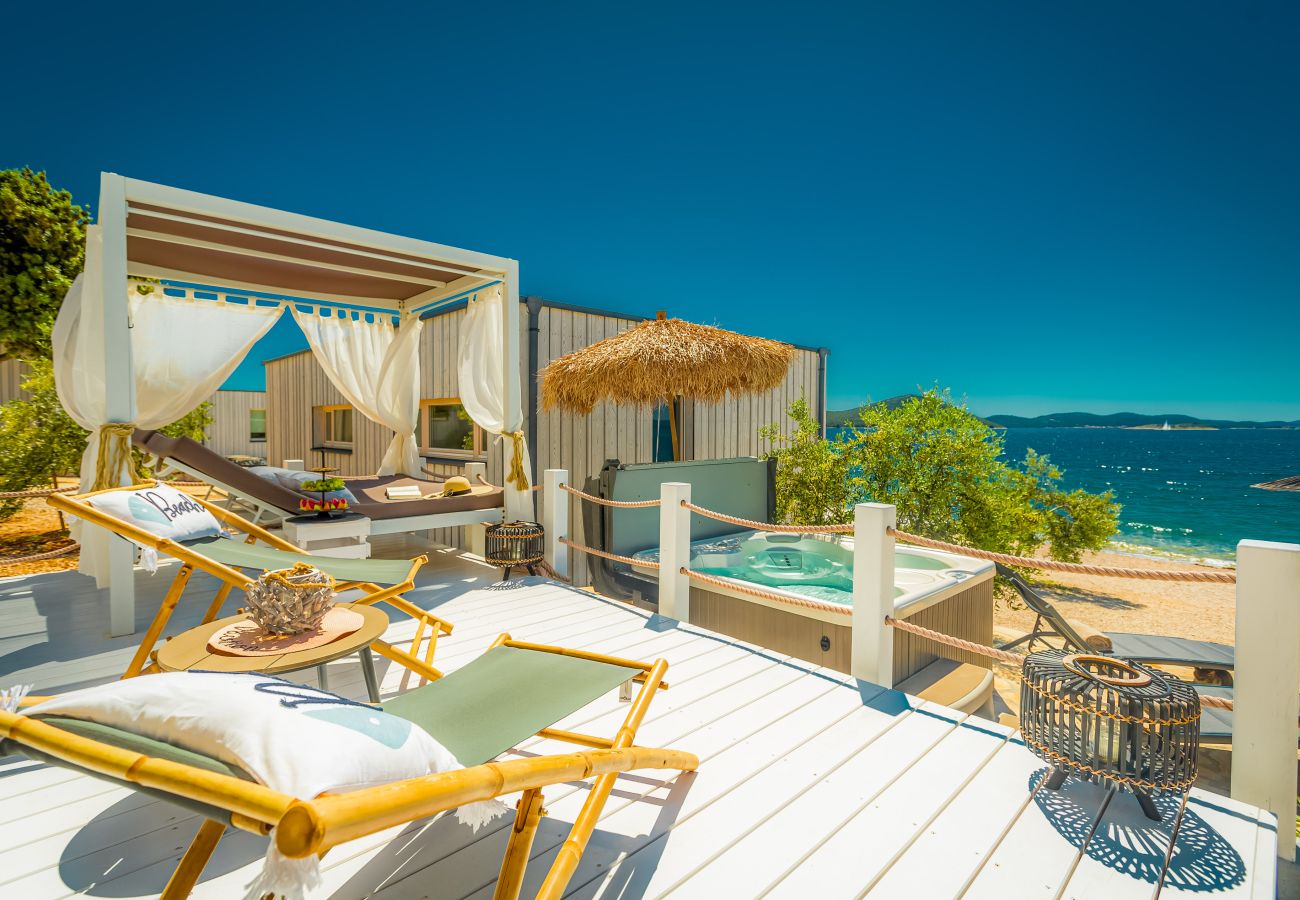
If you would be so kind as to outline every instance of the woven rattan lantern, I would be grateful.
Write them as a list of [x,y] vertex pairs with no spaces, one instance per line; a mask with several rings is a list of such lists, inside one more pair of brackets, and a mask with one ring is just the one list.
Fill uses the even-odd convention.
[[486,526],[485,533],[485,561],[504,568],[503,580],[509,579],[512,568],[519,567],[525,568],[530,574],[537,574],[536,568],[544,558],[544,530],[541,525],[531,522],[517,521]]
[[1186,794],[1196,778],[1201,707],[1196,691],[1189,685],[1150,667],[1110,657],[1049,650],[1033,653],[1024,661],[1021,697],[1021,731],[1027,745],[1051,767],[1046,787],[1057,790],[1071,773],[1114,789],[1131,788],[1149,819],[1161,819],[1151,795]]

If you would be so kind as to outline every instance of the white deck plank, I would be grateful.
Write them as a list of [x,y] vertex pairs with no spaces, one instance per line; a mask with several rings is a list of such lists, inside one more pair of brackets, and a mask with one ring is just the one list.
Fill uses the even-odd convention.
[[925,890],[938,897],[958,897],[992,849],[1030,801],[1026,784],[1043,765],[1019,744],[1009,742],[998,749],[996,754],[952,801],[943,812],[908,849],[907,853],[887,870],[871,890],[872,900],[912,900]]
[[[1003,900],[1010,895],[1019,898],[1057,898],[1079,859],[1079,840],[1071,840],[1072,832],[1082,829],[1085,833],[1100,810],[1106,793],[1097,787],[1070,779],[1060,791],[1052,792],[1041,786],[977,872],[962,900]],[[1134,883],[1132,897],[1147,897],[1148,893],[1144,886]],[[1041,768],[1034,777],[1036,788],[1045,774]]]
[[[949,779],[961,778],[989,750],[986,736],[946,719],[933,720],[916,713],[864,751],[849,758],[721,854],[669,891],[671,897],[706,897],[730,889],[740,896],[760,896],[789,872],[795,877],[781,893],[781,897],[857,895],[859,878],[878,871],[887,859],[885,840],[901,839],[912,825],[912,817],[929,815],[935,793],[947,800]],[[877,816],[874,809],[884,803],[889,815]],[[846,872],[855,872],[853,880],[844,878]],[[846,826],[866,822],[855,829]],[[900,792],[909,795],[898,801]]]
[[[688,784],[679,813],[658,823],[603,880],[578,887],[577,896],[660,896],[720,855],[833,772],[852,761],[862,760],[867,768],[886,768],[905,747],[930,742],[947,729],[934,719],[917,715],[910,709],[887,713],[861,704],[848,715],[751,774],[742,763],[734,768],[715,765],[693,777],[699,782],[712,778],[715,788],[701,793],[699,802]],[[605,839],[603,830],[592,840]],[[619,831],[634,830],[623,825]]]
[[[770,896],[788,898],[804,896],[855,897],[862,891],[858,873],[875,873],[867,883],[868,889],[898,859],[1001,748],[999,742],[989,740],[990,729],[964,721],[881,790],[858,805],[857,809],[830,829],[829,837],[798,858],[790,859],[799,843],[795,841],[762,867],[765,879],[781,856],[790,864],[767,889]],[[751,847],[748,840],[743,852],[733,856],[763,856],[765,846]],[[826,815],[837,815],[836,808],[828,807]],[[711,867],[705,874],[712,878],[717,867]],[[844,875],[851,872],[857,876],[850,880]]]
[[[1091,855],[1072,831],[1094,811],[1101,793],[1072,783],[1052,798],[1029,799],[1029,784],[1043,767],[995,726],[960,725],[961,716],[886,692],[778,655],[562,586],[529,578],[502,588],[494,570],[442,553],[407,597],[456,624],[452,636],[440,638],[435,665],[448,672],[474,659],[504,630],[519,638],[645,659],[668,658],[670,689],[656,697],[637,742],[679,747],[700,755],[701,771],[685,777],[653,772],[621,776],[568,892],[578,897],[729,896],[851,896],[910,897],[970,897],[1097,896],[1112,900],[1152,896],[1153,883],[1107,863],[1101,852],[1138,834],[1150,844],[1139,865],[1163,845],[1117,801],[1101,820]],[[185,810],[90,778],[16,758],[0,758],[0,896],[47,898],[82,892],[122,898],[157,896],[200,820]],[[104,639],[104,602],[80,576],[64,574],[0,581],[0,681],[38,680],[38,691],[111,680],[124,668],[138,638]],[[490,896],[511,820],[501,818],[476,835],[446,817],[396,828],[334,849],[323,862],[327,897]],[[1198,846],[1240,861],[1240,878],[1220,895],[1272,897],[1275,833],[1259,812],[1217,797],[1197,796],[1191,806],[1200,825],[1180,843],[1168,896],[1197,888]],[[267,840],[232,831],[222,842],[194,896],[210,898],[239,896],[260,866]],[[578,784],[550,788],[523,894],[534,892],[589,788]],[[560,721],[560,727],[608,734],[628,710],[611,693]],[[216,586],[197,576],[169,631],[174,633],[197,622]],[[166,568],[153,578],[140,576],[138,623],[146,624],[172,575]],[[354,658],[330,664],[330,688],[357,698],[365,690]],[[384,695],[416,685],[408,673],[380,658]],[[386,637],[398,647],[409,644],[415,622],[397,613]],[[515,750],[526,755],[569,747],[534,738]]]
[[[1215,897],[1250,898],[1253,888],[1247,876],[1247,866],[1254,862],[1254,841],[1259,832],[1257,811],[1226,798],[1193,798],[1189,801],[1162,891],[1163,898],[1211,892]],[[1164,817],[1159,824],[1146,819],[1132,795],[1122,794],[1114,798],[1086,847],[1063,896],[1077,898],[1109,896],[1129,888],[1133,880],[1149,882],[1152,898],[1165,862],[1178,804],[1177,798],[1163,798],[1155,801]]]

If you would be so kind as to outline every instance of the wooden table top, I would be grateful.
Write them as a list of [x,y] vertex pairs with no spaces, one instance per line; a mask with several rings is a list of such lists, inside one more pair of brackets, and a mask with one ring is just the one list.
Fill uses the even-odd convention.
[[372,606],[340,602],[339,607],[349,609],[363,616],[364,623],[357,631],[322,646],[310,649],[260,656],[240,656],[217,653],[209,648],[208,640],[217,631],[231,624],[250,619],[246,613],[220,619],[185,632],[166,642],[158,651],[157,662],[164,671],[185,671],[193,669],[208,671],[275,674],[296,671],[340,659],[369,646],[387,630],[389,619],[384,612]]

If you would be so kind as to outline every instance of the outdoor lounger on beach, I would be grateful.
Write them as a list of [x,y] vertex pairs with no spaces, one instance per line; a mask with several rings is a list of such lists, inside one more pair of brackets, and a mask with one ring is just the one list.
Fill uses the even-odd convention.
[[[29,716],[0,710],[0,753],[16,752],[172,801],[204,816],[204,821],[161,896],[169,900],[188,896],[228,826],[271,837],[284,857],[305,858],[357,838],[470,804],[523,791],[499,873],[496,897],[517,898],[543,806],[543,788],[594,778],[590,791],[537,896],[557,899],[565,890],[620,773],[650,769],[694,771],[699,760],[687,752],[633,746],[635,735],[668,668],[665,660],[648,663],[513,641],[503,634],[487,652],[461,669],[384,703],[383,711],[420,727],[457,758],[464,768],[319,797],[296,797],[268,788],[227,763],[186,748],[99,723],[70,718]],[[614,737],[582,734],[550,727],[603,695],[633,681],[641,685]],[[533,735],[579,745],[582,751],[490,762]],[[51,698],[28,698],[25,707]],[[168,676],[145,675],[144,682]]]
[[[1235,648],[1224,644],[1159,635],[1094,631],[1081,623],[1071,621],[1015,572],[1002,564],[997,564],[997,573],[1010,582],[1036,617],[1034,625],[1029,633],[1000,647],[1006,649],[1024,645],[1031,652],[1037,642],[1050,647],[1046,638],[1059,638],[1068,648],[1084,652],[1096,652],[1150,664],[1194,667],[1203,678],[1209,672],[1229,682],[1235,665]],[[1200,727],[1202,740],[1218,742],[1230,741],[1232,734],[1232,711],[1211,707],[1203,707]],[[1234,692],[1230,685],[1194,684],[1198,692],[1231,700]]]
[[[158,536],[158,529],[148,523],[133,522],[94,505],[96,498],[114,494],[126,495],[159,485],[152,482],[78,495],[55,494],[48,498],[48,504],[86,523],[103,528],[139,546],[178,559],[182,564],[123,677],[131,677],[147,670],[150,655],[172,615],[195,569],[207,573],[222,582],[201,623],[214,622],[233,588],[242,590],[264,571],[288,568],[299,562],[308,563],[336,579],[338,591],[357,589],[363,593],[352,602],[365,605],[383,602],[409,615],[420,624],[409,653],[378,640],[372,650],[428,678],[438,636],[452,632],[452,626],[405,600],[402,595],[412,589],[417,571],[427,561],[425,556],[397,560],[340,558],[308,554],[273,533],[201,498],[188,498],[233,532],[181,540]],[[427,633],[428,645],[422,661],[413,656]]]
[[[499,486],[475,485],[468,494],[444,497],[432,496],[442,490],[439,483],[402,476],[346,478],[348,489],[355,499],[350,505],[350,510],[371,519],[371,534],[401,533],[487,522],[500,522],[505,493]],[[132,438],[135,445],[172,468],[205,481],[253,508],[253,522],[266,517],[276,520],[300,514],[299,503],[305,495],[229,461],[201,444],[187,438],[174,438],[155,431],[137,430]],[[388,498],[387,488],[414,484],[420,489],[421,499],[395,500]]]

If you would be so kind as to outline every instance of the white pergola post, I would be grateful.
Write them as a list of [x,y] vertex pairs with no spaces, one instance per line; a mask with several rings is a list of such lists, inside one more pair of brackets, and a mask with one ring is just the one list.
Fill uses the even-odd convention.
[[[526,376],[523,367],[521,349],[521,329],[518,272],[518,261],[509,260],[504,274],[505,302],[502,313],[503,331],[503,352],[505,404],[505,410],[521,409],[520,429],[525,428],[529,411],[522,405],[523,380]],[[503,442],[503,467],[508,470],[508,459],[512,449],[509,442]],[[532,507],[531,494],[527,503]]]
[[[102,238],[102,275],[104,363],[105,410],[108,423],[128,423],[134,421],[136,412],[133,361],[130,337],[127,290],[127,204],[124,178],[111,173],[101,173],[101,189],[98,217]],[[110,536],[108,542],[109,574],[108,578],[109,636],[129,635],[135,631],[134,546],[127,541]],[[82,490],[89,490],[91,485],[83,485]]]
[[569,520],[570,510],[569,495],[559,487],[568,482],[568,471],[563,469],[545,469],[544,474],[542,500],[542,523],[545,533],[545,559],[558,575],[567,577],[569,573],[569,548],[559,541],[569,536]]
[[667,482],[661,484],[660,527],[659,614],[683,622],[690,621],[689,596],[689,577],[681,573],[681,568],[689,566],[690,552],[690,511],[681,504],[691,500],[691,487],[689,483]]
[[1297,724],[1300,708],[1296,687],[1300,677],[1300,544],[1245,540],[1238,543],[1237,568],[1234,692],[1231,797],[1268,810],[1278,816],[1278,857],[1294,861],[1296,846],[1291,827],[1295,817]]
[[894,615],[894,596],[895,540],[890,531],[896,524],[896,508],[891,504],[865,503],[855,506],[853,566],[853,605],[850,672],[857,679],[889,688],[893,688],[893,629],[885,624],[885,617]]

